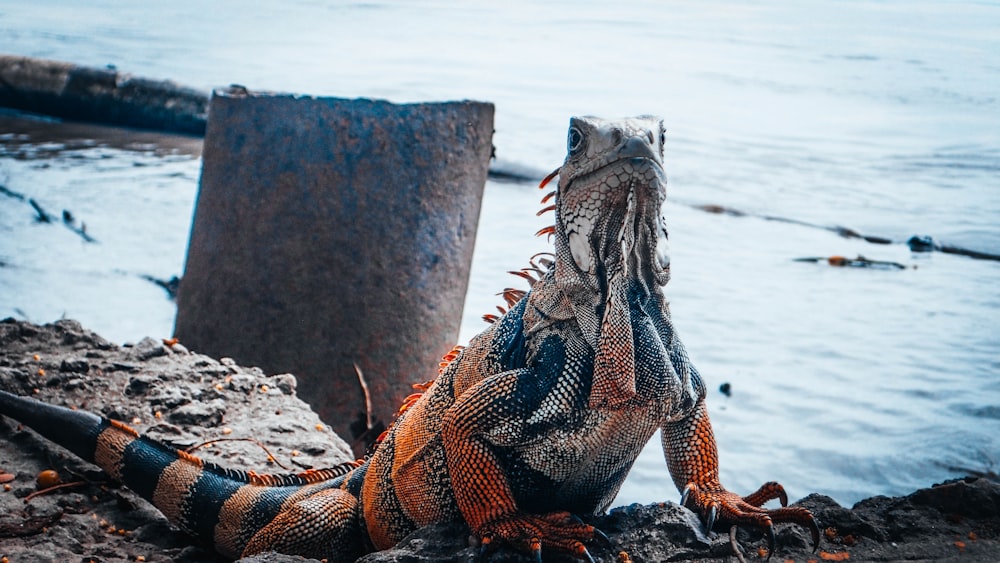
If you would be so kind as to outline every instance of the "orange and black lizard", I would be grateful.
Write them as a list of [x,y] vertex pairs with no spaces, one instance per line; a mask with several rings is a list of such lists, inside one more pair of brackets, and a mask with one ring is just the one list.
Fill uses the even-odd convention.
[[0,413],[15,418],[99,467],[154,504],[174,525],[214,545],[219,554],[234,558],[271,550],[333,561],[352,561],[367,552],[389,548],[418,527],[442,521],[464,521],[482,542],[484,552],[503,544],[540,558],[543,548],[593,561],[586,544],[604,535],[578,517],[602,513],[609,507],[645,443],[660,429],[668,469],[685,505],[702,515],[707,525],[738,525],[763,529],[774,546],[774,522],[792,522],[808,528],[817,544],[818,523],[804,507],[760,508],[772,498],[787,502],[782,486],[772,481],[744,498],[728,491],[719,482],[717,450],[704,400],[705,387],[676,333],[662,288],[670,276],[666,226],[660,211],[666,198],[663,150],[665,131],[659,118],[645,117],[611,121],[589,117],[571,118],[566,161],[543,184],[559,175],[554,201],[555,225],[542,231],[554,237],[554,256],[540,261],[529,292],[507,291],[510,308],[464,348],[449,354],[438,378],[410,402],[368,459],[324,470],[273,476],[222,468],[140,435],[122,423],[0,392]]

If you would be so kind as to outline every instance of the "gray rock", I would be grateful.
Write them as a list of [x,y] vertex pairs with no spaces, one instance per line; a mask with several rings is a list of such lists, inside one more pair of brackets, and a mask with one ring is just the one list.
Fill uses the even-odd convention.
[[90,366],[89,364],[85,359],[77,358],[65,358],[60,365],[60,371],[72,373],[88,373]]
[[165,345],[160,341],[149,337],[145,337],[133,347],[133,351],[137,359],[144,361],[157,357],[166,355],[170,352]]

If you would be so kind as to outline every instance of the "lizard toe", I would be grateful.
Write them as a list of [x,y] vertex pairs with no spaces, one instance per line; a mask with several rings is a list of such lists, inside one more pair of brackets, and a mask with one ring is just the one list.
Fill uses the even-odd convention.
[[755,492],[743,497],[744,502],[756,507],[761,507],[767,502],[771,500],[778,499],[782,507],[787,506],[788,502],[787,494],[782,485],[776,482],[772,481],[763,485]]
[[484,524],[476,531],[481,540],[480,559],[486,557],[500,544],[530,555],[533,560],[541,562],[542,549],[560,552],[585,561],[594,561],[584,542],[605,535],[601,532],[599,536],[596,528],[581,521],[567,512],[556,512],[540,515],[519,513]]

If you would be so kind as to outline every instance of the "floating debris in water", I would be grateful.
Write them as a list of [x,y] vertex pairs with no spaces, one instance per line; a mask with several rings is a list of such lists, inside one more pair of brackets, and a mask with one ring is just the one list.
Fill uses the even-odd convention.
[[989,253],[938,243],[930,235],[913,235],[905,242],[912,252],[930,252],[935,251],[950,254],[955,254],[980,259],[1000,261],[1000,255]]
[[181,280],[178,276],[173,276],[169,279],[158,278],[154,276],[146,274],[139,274],[140,278],[153,283],[161,287],[167,292],[169,299],[174,300],[176,299],[177,294]]
[[[761,214],[755,214],[716,204],[681,203],[708,213],[738,217],[755,217],[769,221],[774,221],[830,231],[844,238],[860,239],[873,244],[888,245],[896,242],[889,238],[881,236],[863,234],[853,229],[837,225],[833,226],[822,225],[792,218]],[[978,259],[993,260],[1000,261],[1000,255],[937,243],[930,235],[913,235],[904,243],[914,252],[939,252],[960,255]],[[870,267],[874,264],[855,264],[844,263],[831,265]],[[825,258],[806,258],[799,261],[820,261]]]
[[807,257],[794,259],[798,262],[814,262],[812,263],[827,262],[830,266],[886,269],[907,269],[907,266],[896,262],[888,261],[872,260],[859,255],[855,258],[848,258],[843,256],[836,255],[827,257]]

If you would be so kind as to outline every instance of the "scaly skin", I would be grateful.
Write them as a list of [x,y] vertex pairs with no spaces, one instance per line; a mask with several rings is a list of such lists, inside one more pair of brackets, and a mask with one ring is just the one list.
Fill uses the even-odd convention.
[[609,507],[644,444],[660,428],[669,471],[686,505],[703,515],[710,529],[716,522],[762,528],[773,538],[773,522],[792,522],[808,527],[817,543],[819,530],[810,512],[799,508],[761,509],[762,504],[775,498],[788,502],[780,485],[771,482],[745,498],[729,492],[719,483],[717,450],[704,403],[705,387],[675,332],[662,288],[669,279],[665,223],[660,215],[667,184],[662,164],[664,129],[659,119],[644,117],[615,121],[585,118],[571,119],[568,155],[559,172],[554,228],[542,230],[555,238],[554,260],[534,269],[540,274],[528,292],[506,291],[511,308],[467,346],[448,355],[438,378],[418,397],[413,397],[371,456],[362,463],[292,476],[262,476],[221,469],[139,436],[122,424],[0,393],[0,412],[18,419],[97,464],[151,501],[176,525],[213,543],[221,553],[234,558],[270,550],[349,562],[365,551],[387,549],[417,528],[434,522],[464,520],[487,548],[503,544],[539,557],[543,548],[591,559],[585,544],[602,534],[576,517],[602,513]]

